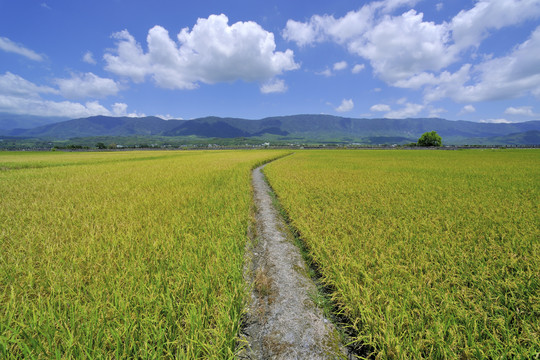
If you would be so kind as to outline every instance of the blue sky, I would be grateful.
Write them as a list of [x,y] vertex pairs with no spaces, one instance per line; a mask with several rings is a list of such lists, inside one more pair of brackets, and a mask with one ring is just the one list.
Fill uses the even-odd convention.
[[471,0],[433,1],[429,0],[333,1],[268,1],[80,0],[0,0],[0,112],[74,118],[96,115],[129,116],[157,115],[162,117],[187,119],[206,116],[239,117],[257,119],[269,116],[321,113],[360,118],[437,117],[487,122],[515,122],[540,119],[540,0]]

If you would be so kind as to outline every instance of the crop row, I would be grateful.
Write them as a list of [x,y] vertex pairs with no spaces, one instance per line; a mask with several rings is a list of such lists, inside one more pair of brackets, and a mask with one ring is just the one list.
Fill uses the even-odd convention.
[[172,152],[0,154],[0,344],[0,358],[229,358],[233,357],[247,291],[242,274],[246,236],[252,202],[250,187],[250,171],[253,166],[278,154],[270,151],[202,152]]
[[354,335],[352,341],[368,355],[385,358],[532,358],[540,356],[540,184],[540,154],[536,150],[462,151],[342,151],[301,151],[268,165],[265,172],[293,226],[299,233],[342,315],[348,318],[347,325]]

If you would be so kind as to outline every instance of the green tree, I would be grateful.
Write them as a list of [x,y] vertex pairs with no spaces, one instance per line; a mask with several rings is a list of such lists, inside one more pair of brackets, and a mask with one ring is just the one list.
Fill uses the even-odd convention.
[[99,142],[96,144],[96,148],[101,149],[105,149],[107,148],[105,144],[103,142]]
[[442,138],[438,135],[436,131],[430,131],[432,132],[427,132],[423,134],[422,135],[417,142],[418,146],[422,146],[426,147],[431,146],[436,146],[438,147],[442,145]]

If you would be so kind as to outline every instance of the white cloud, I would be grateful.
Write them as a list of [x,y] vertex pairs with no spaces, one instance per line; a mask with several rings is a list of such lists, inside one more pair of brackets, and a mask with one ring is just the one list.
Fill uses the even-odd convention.
[[24,45],[17,44],[5,37],[0,37],[0,49],[7,52],[11,52],[16,54],[21,55],[35,61],[43,61],[44,57],[29,49],[23,46]]
[[[540,98],[540,80],[536,77],[540,71],[534,56],[540,52],[535,35],[508,56],[497,59],[485,58],[480,65],[463,64],[458,72],[452,73],[445,69],[459,61],[469,48],[478,48],[491,31],[518,24],[540,17],[540,0],[477,0],[472,8],[463,10],[450,20],[439,23],[424,20],[424,15],[409,7],[415,5],[417,1],[381,0],[365,4],[359,10],[350,12],[339,18],[329,15],[315,15],[305,22],[288,21],[283,33],[284,38],[301,46],[326,41],[331,41],[346,47],[349,52],[369,61],[376,75],[390,85],[404,88],[417,89],[427,87],[425,101],[433,101],[446,97],[463,102],[470,102],[519,96],[529,92]],[[396,16],[391,13],[407,4],[408,10]],[[442,10],[443,2],[436,5],[437,10]],[[474,84],[467,84],[473,78]],[[491,77],[492,72],[497,76]]]
[[520,107],[508,107],[505,111],[504,113],[510,115],[515,115],[531,117],[537,116],[533,111],[532,106],[524,106]]
[[459,114],[461,114],[474,113],[476,110],[474,106],[469,104],[470,105],[465,105],[462,109]]
[[0,95],[5,95],[19,97],[23,97],[34,98],[39,97],[39,94],[59,94],[58,90],[50,87],[44,86],[39,86],[17,75],[13,74],[7,71],[4,75],[0,75]]
[[333,69],[334,71],[338,71],[346,69],[348,65],[346,61],[341,61],[339,62],[338,62],[333,65]]
[[192,29],[184,28],[177,36],[178,43],[171,39],[167,31],[162,26],[154,26],[147,35],[148,53],[144,51],[127,30],[114,34],[117,44],[116,54],[106,53],[104,57],[107,64],[106,69],[118,75],[129,77],[135,82],[142,82],[149,74],[159,87],[174,89],[192,89],[197,87],[199,83],[229,82],[239,80],[250,82],[267,82],[286,71],[298,69],[299,65],[294,62],[294,52],[288,49],[284,52],[275,51],[276,46],[273,34],[264,30],[260,25],[254,22],[238,22],[229,26],[227,16],[223,15],[212,15],[205,19],[200,18]]
[[395,17],[386,17],[371,29],[365,33],[361,39],[349,43],[348,47],[350,51],[370,60],[376,74],[382,79],[390,84],[407,79],[423,71],[437,71],[455,62],[455,54],[446,46],[449,40],[449,33],[446,24],[437,25],[432,22],[423,22],[423,13],[418,13],[413,9],[399,16]]
[[511,122],[503,118],[499,118],[497,119],[483,119],[478,122],[482,123],[511,123]]
[[385,0],[372,2],[363,6],[358,11],[351,11],[341,18],[336,18],[331,15],[314,15],[306,22],[300,22],[293,20],[288,20],[282,35],[287,41],[293,41],[299,46],[311,45],[317,42],[328,41],[334,41],[341,44],[345,44],[360,37],[373,26],[376,15],[380,16],[385,15],[396,9],[406,5],[412,6],[418,2],[418,0]]
[[437,3],[436,5],[436,9],[437,11],[441,11],[444,7],[444,5],[441,1],[441,3]]
[[390,106],[385,104],[376,104],[370,107],[370,111],[375,112],[390,112],[391,110]]
[[331,70],[327,68],[327,69],[324,70],[320,72],[315,73],[318,75],[322,75],[328,77],[333,76],[333,74]]
[[443,108],[431,108],[430,110],[429,108],[429,113],[428,117],[431,118],[439,118],[443,112],[444,113],[448,111],[447,110]]
[[391,111],[383,115],[387,118],[407,118],[416,116],[419,113],[424,109],[424,105],[410,103],[406,103],[404,108],[397,110]]
[[481,41],[488,36],[490,29],[500,29],[504,27],[521,23],[527,20],[536,18],[540,16],[540,2],[537,0],[481,0],[476,2],[472,9],[460,11],[452,20],[450,24],[452,31],[452,37],[457,48],[461,50],[471,46],[478,47]]
[[91,51],[87,51],[83,56],[83,61],[89,64],[93,64],[92,65],[96,64],[96,60],[94,59],[93,54]]
[[126,114],[128,105],[124,103],[114,103],[112,107],[112,113],[116,116],[122,116]]
[[68,79],[56,79],[55,82],[59,87],[61,94],[65,97],[70,99],[91,98],[103,98],[112,95],[116,95],[120,89],[118,85],[114,80],[106,78],[102,78],[92,73],[87,73],[83,74],[72,74],[72,77]]
[[42,95],[56,95],[61,92],[51,87],[37,85],[17,75],[8,72],[0,77],[0,112],[19,114],[43,116],[54,116],[74,118],[98,115],[111,115],[121,110],[125,111],[127,107],[113,105],[113,110],[112,112],[96,101],[81,103],[66,101],[54,101],[42,98]]
[[270,93],[279,93],[284,92],[288,89],[285,83],[282,79],[274,79],[260,86],[260,91],[265,94]]
[[0,112],[4,112],[16,114],[34,115],[41,116],[53,116],[75,118],[92,116],[97,115],[111,115],[111,112],[96,101],[88,102],[84,104],[66,101],[52,101],[39,98],[29,98],[5,95],[0,95]]
[[365,67],[365,65],[363,64],[357,64],[353,67],[352,72],[352,73],[356,74],[361,72]]
[[335,110],[338,112],[347,112],[351,111],[354,107],[354,103],[352,99],[343,99],[341,104]]

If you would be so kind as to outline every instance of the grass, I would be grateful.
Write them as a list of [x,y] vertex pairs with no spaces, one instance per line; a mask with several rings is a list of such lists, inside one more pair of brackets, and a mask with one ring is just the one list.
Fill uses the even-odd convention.
[[247,291],[242,274],[245,244],[251,209],[250,171],[255,165],[282,154],[275,151],[64,153],[0,153],[0,191],[2,198],[0,205],[0,358],[233,358]]
[[540,355],[540,269],[540,238],[538,205],[540,201],[540,153],[536,150],[509,150],[487,151],[468,150],[455,152],[431,151],[303,151],[268,165],[265,172],[291,222],[304,241],[326,284],[333,289],[332,299],[348,319],[358,346],[373,350],[370,356],[382,358],[533,358]]

